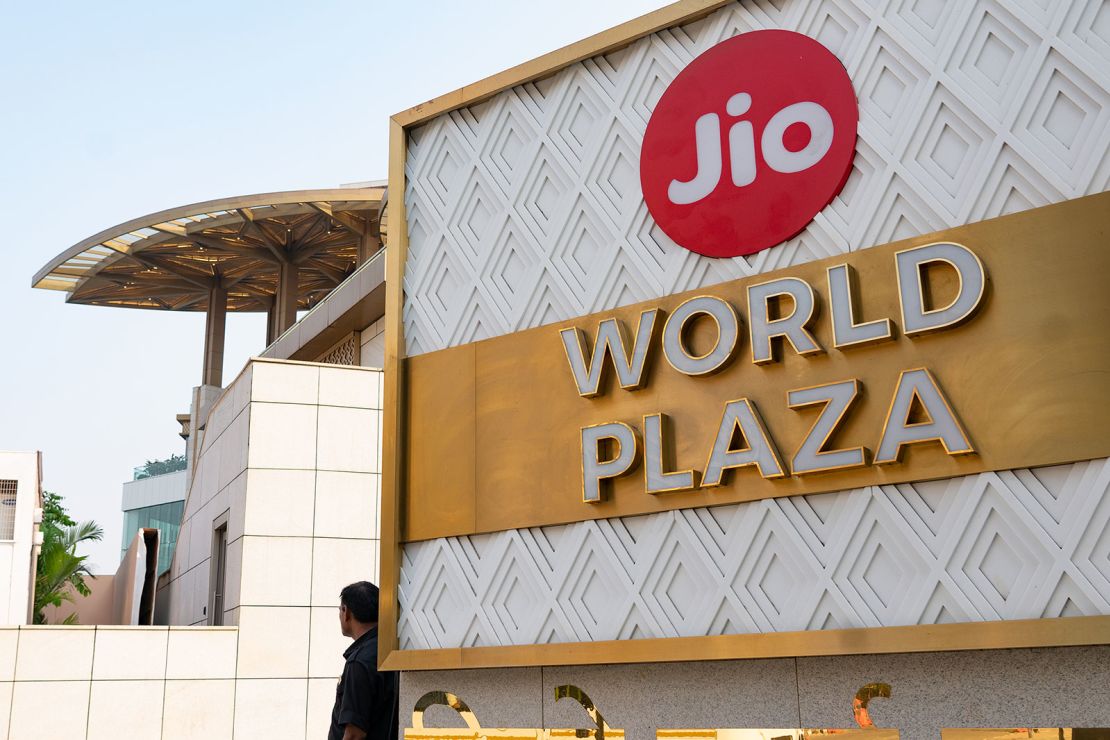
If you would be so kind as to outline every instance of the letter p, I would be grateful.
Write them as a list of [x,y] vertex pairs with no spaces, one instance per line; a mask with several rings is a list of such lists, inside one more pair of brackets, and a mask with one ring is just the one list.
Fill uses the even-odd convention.
[[600,503],[603,499],[603,482],[629,472],[636,461],[639,446],[636,433],[630,426],[621,422],[611,422],[582,428],[581,435],[582,468],[583,476],[583,501],[589,503]]

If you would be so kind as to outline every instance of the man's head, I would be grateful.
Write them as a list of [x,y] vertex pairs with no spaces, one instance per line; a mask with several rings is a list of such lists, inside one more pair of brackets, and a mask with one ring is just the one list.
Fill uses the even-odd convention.
[[368,630],[376,625],[378,620],[379,590],[374,584],[366,581],[358,581],[343,588],[340,593],[340,604],[339,615],[341,630],[344,636],[357,639]]

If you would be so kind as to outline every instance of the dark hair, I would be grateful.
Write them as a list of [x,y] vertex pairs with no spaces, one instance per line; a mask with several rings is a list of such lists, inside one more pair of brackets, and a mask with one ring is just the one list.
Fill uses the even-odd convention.
[[365,624],[377,622],[379,605],[379,588],[368,581],[358,581],[343,588],[340,593],[340,601],[357,621]]

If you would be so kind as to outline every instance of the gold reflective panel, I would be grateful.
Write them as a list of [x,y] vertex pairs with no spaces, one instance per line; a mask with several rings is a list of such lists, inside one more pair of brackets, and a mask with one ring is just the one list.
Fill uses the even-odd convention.
[[[578,687],[571,685],[562,685],[555,688],[555,697],[557,701],[564,698],[571,698],[583,707],[595,726],[590,729],[577,728],[569,729],[526,728],[515,729],[499,728],[483,728],[467,704],[454,694],[442,691],[427,692],[416,702],[412,716],[412,727],[404,730],[404,740],[478,740],[484,738],[499,740],[565,740],[571,738],[584,738],[622,740],[625,736],[624,730],[610,728],[587,694]],[[424,728],[423,716],[426,709],[436,705],[447,706],[457,711],[465,724],[465,728]]]
[[942,740],[1110,740],[1110,728],[1057,728],[944,728],[941,733]]
[[[853,715],[859,727],[851,729],[758,728],[754,729],[657,729],[656,740],[826,740],[899,740],[899,731],[895,729],[880,729],[875,727],[868,712],[868,705],[871,699],[876,697],[891,698],[891,686],[883,683],[871,683],[859,688],[852,700]],[[1042,740],[1056,740],[1047,737]]]

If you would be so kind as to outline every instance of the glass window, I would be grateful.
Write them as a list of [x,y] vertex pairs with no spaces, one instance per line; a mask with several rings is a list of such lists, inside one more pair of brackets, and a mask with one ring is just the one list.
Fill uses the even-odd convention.
[[121,560],[139,528],[151,528],[158,529],[160,534],[160,542],[157,567],[157,575],[169,568],[178,537],[185,501],[176,501],[128,511],[124,513],[123,543],[121,549]]
[[14,540],[16,511],[17,505],[18,481],[5,479],[0,481],[0,540]]

